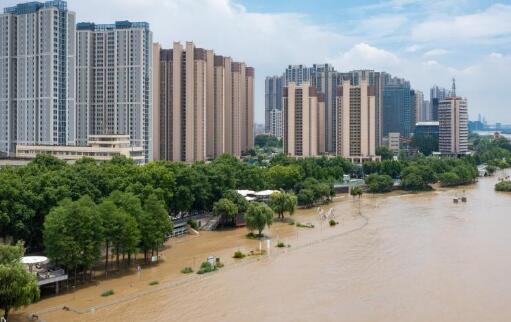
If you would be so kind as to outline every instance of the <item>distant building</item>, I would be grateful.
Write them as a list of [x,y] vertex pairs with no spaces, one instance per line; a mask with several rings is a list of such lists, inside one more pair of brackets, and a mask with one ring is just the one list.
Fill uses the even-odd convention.
[[479,131],[481,131],[485,129],[485,127],[482,121],[469,121],[468,123],[468,127],[470,132]]
[[415,135],[425,135],[432,136],[438,138],[439,134],[439,122],[437,121],[428,121],[426,122],[420,122],[416,123],[414,134]]
[[383,133],[385,137],[391,132],[396,132],[401,134],[401,136],[408,137],[412,134],[412,123],[414,125],[415,113],[412,109],[412,95],[409,82],[405,80],[394,78],[393,80],[385,85],[383,97]]
[[446,155],[463,155],[468,153],[468,121],[467,100],[460,97],[455,96],[451,97],[447,97],[439,103],[439,108],[438,112],[439,116],[439,145],[440,153]]
[[[425,110],[424,101],[424,95],[422,91],[416,90],[412,90],[412,94],[413,100],[412,102],[413,106],[412,110],[415,111],[414,116],[413,118],[412,116],[412,123],[413,121],[412,127],[414,127],[416,122],[427,121],[427,119],[423,119],[423,115],[425,115],[424,108]],[[413,133],[413,128],[412,131]]]
[[391,131],[385,139],[386,143],[386,145],[390,150],[394,152],[398,152],[400,148],[400,133],[392,132]]
[[361,163],[365,160],[376,159],[376,106],[375,90],[373,86],[369,86],[367,80],[362,80],[358,86],[351,85],[350,81],[346,80],[338,87],[337,94],[337,146],[336,151],[338,155],[351,160],[354,162]]
[[432,121],[431,104],[429,100],[424,100],[423,104],[423,108],[421,112],[421,116],[420,120],[421,122],[428,121]]
[[271,135],[281,138],[283,134],[282,103],[283,105],[283,90],[285,81],[283,76],[273,76],[265,78],[265,132]]
[[16,151],[16,144],[41,145],[73,145],[77,142],[73,124],[76,117],[75,106],[75,38],[75,13],[68,10],[66,1],[54,0],[55,1],[22,3],[4,9],[4,13],[0,17],[0,151],[12,156]]
[[87,145],[87,138],[92,135],[129,135],[131,146],[143,147],[146,162],[153,159],[152,126],[153,99],[152,95],[153,91],[152,87],[153,75],[152,52],[153,48],[152,35],[147,22],[118,21],[112,24],[96,24],[87,22],[77,23],[77,110],[75,123],[78,145]]
[[125,156],[132,159],[136,163],[141,164],[145,162],[143,147],[130,146],[130,139],[128,135],[93,135],[88,138],[88,146],[63,146],[41,145],[17,145],[16,150],[16,157],[23,159],[33,159],[39,154],[46,154],[51,155],[66,161],[75,161],[85,157],[91,158],[98,161],[105,161],[110,160],[115,156]]
[[438,121],[439,119],[438,113],[439,105],[440,101],[441,101],[448,96],[449,96],[449,93],[447,89],[434,85],[430,90],[431,117],[430,121]]
[[270,111],[270,125],[269,123],[270,129],[269,134],[278,138],[282,138],[284,134],[284,127],[283,110],[274,109]]
[[290,156],[297,157],[314,157],[325,151],[320,151],[320,136],[324,135],[324,128],[320,122],[320,120],[325,117],[321,115],[325,104],[322,100],[315,87],[310,86],[308,82],[304,82],[300,85],[290,82],[284,90],[284,102],[283,106],[284,110],[284,153]]

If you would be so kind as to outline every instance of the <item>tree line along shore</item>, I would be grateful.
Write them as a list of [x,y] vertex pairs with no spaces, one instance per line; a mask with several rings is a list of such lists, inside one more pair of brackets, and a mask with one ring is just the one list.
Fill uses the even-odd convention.
[[[192,164],[177,162],[156,161],[140,166],[123,157],[115,157],[111,161],[99,162],[85,158],[71,165],[50,156],[40,155],[25,167],[7,167],[0,170],[0,238],[18,246],[3,246],[0,252],[0,299],[10,286],[6,281],[22,269],[10,254],[22,251],[43,252],[55,263],[73,273],[75,278],[80,273],[84,281],[104,258],[105,272],[113,265],[118,270],[131,264],[134,254],[143,253],[145,260],[157,253],[173,228],[168,215],[183,212],[205,211],[225,218],[224,223],[232,225],[237,215],[244,213],[249,230],[261,233],[265,226],[271,224],[275,215],[277,220],[283,220],[285,213],[293,213],[296,206],[310,207],[330,201],[335,194],[334,185],[343,180],[345,174],[365,179],[367,192],[384,193],[392,190],[397,180],[402,190],[413,191],[431,190],[431,184],[438,183],[444,187],[473,183],[478,175],[477,165],[485,163],[489,172],[511,165],[511,144],[507,139],[471,136],[473,154],[459,159],[418,156],[410,157],[402,156],[396,161],[388,150],[380,149],[381,161],[368,161],[361,165],[353,164],[341,157],[293,159],[280,154],[265,162],[248,163],[229,155],[224,155],[209,163],[199,162]],[[282,191],[271,196],[268,204],[250,203],[236,193],[237,189],[261,190],[270,189]],[[38,299],[38,295],[25,296],[25,301],[12,301],[7,305],[0,302],[0,308],[15,308]],[[115,258],[114,263],[108,263],[109,254]]]

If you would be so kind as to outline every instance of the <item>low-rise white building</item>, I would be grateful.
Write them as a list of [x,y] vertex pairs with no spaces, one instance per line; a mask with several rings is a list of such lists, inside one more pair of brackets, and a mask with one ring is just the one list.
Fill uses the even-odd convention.
[[88,146],[60,146],[54,145],[24,145],[18,144],[16,147],[16,158],[33,159],[39,154],[48,154],[66,161],[75,161],[84,157],[88,157],[98,161],[104,161],[111,160],[114,156],[123,155],[134,160],[135,163],[141,164],[145,162],[143,147],[136,147],[130,146],[129,135],[92,135],[88,137]]

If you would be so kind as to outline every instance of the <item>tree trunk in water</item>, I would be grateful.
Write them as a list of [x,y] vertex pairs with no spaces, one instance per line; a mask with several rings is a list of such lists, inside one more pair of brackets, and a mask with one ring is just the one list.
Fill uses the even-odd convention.
[[109,243],[107,240],[106,244],[106,248],[105,265],[105,276],[107,276],[108,272],[108,264],[109,248]]
[[5,307],[3,308],[4,312],[4,316],[3,316],[6,321],[7,321],[9,313],[10,308],[9,307]]
[[119,247],[117,247],[116,250],[116,264],[118,272],[120,268],[120,264],[119,259],[120,259],[119,252]]

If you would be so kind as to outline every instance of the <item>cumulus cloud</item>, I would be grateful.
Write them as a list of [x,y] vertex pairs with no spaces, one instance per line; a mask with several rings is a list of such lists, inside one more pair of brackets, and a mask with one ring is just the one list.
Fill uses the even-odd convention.
[[453,42],[461,42],[469,40],[475,41],[506,36],[510,36],[511,32],[511,5],[495,4],[483,11],[473,14],[454,16],[447,16],[440,18],[434,18],[420,23],[413,28],[411,34],[412,38],[418,42],[442,42],[446,41]]
[[366,43],[358,43],[346,52],[342,53],[337,57],[329,60],[336,68],[338,70],[367,69],[386,69],[393,68],[400,63],[400,59],[394,54],[388,51],[374,47]]

